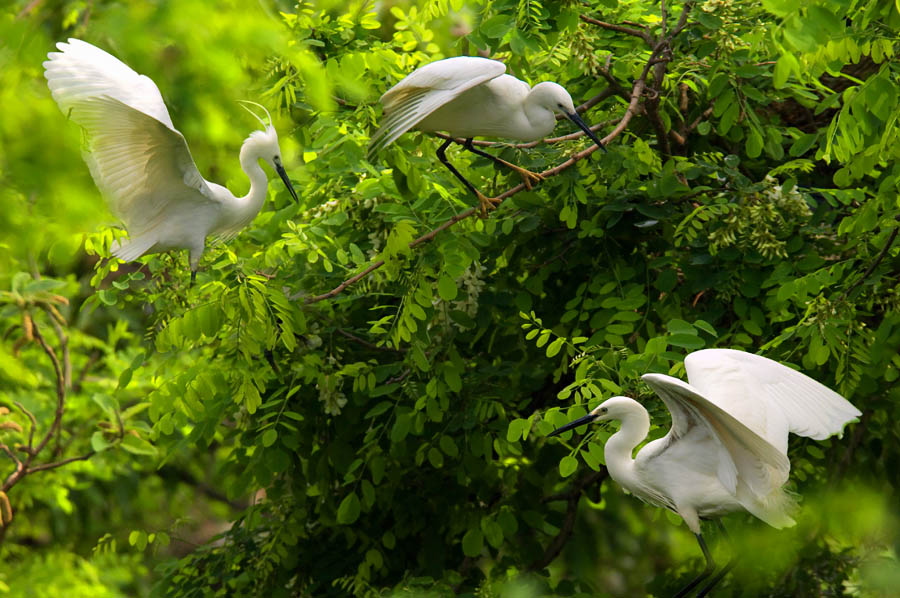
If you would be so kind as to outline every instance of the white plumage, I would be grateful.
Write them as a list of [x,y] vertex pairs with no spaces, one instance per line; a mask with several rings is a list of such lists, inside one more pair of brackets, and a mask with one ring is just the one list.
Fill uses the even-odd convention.
[[[383,122],[371,138],[368,150],[369,160],[404,133],[414,128],[426,132],[445,131],[451,136],[469,139],[478,136],[490,136],[526,141],[538,140],[552,132],[556,124],[556,114],[563,114],[577,125],[603,150],[603,145],[576,112],[571,96],[562,86],[551,82],[538,83],[533,89],[526,83],[506,73],[506,66],[498,61],[477,57],[456,57],[437,61],[418,68],[386,92],[380,99],[383,106]],[[496,202],[482,194],[449,163],[444,153],[450,142],[446,141],[437,152],[442,163],[476,195],[485,210]],[[468,142],[467,149],[517,171],[528,185],[541,180],[540,176],[476,149]]]
[[[696,536],[707,558],[707,576],[712,569],[712,562],[700,532],[700,518],[714,518],[733,511],[746,510],[777,529],[795,524],[789,515],[794,503],[783,488],[788,479],[790,465],[787,455],[788,432],[820,440],[842,432],[844,426],[862,413],[838,394],[810,378],[779,363],[757,355],[729,349],[708,349],[689,354],[684,361],[689,383],[663,374],[648,373],[641,378],[659,395],[672,415],[672,427],[664,437],[648,443],[632,458],[633,449],[646,438],[651,423],[646,409],[630,398],[616,396],[605,401],[586,416],[553,431],[552,436],[588,423],[609,420],[621,420],[621,428],[607,440],[604,451],[609,474],[616,482],[646,502],[676,511]],[[702,576],[681,593],[691,590],[706,575]],[[706,593],[718,578],[700,593]]]
[[70,39],[56,44],[60,52],[50,52],[44,65],[46,78],[53,97],[63,112],[87,132],[87,148],[83,155],[95,182],[108,201],[113,212],[122,219],[129,233],[129,240],[113,246],[113,255],[129,262],[147,253],[185,248],[189,250],[192,281],[208,235],[233,236],[257,215],[266,196],[267,178],[258,162],[261,157],[279,174],[296,200],[296,195],[282,166],[277,134],[272,126],[252,134],[242,145],[239,162],[251,181],[250,192],[238,199],[224,187],[205,180],[198,171],[183,136],[173,125],[158,88],[151,79],[138,73],[108,53],[81,40]]

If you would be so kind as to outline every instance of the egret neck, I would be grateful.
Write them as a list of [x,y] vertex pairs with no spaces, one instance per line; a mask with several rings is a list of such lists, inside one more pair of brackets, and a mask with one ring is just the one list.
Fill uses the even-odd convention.
[[628,415],[620,420],[620,429],[607,440],[604,450],[604,457],[610,476],[623,486],[631,490],[639,485],[634,474],[634,463],[633,452],[636,446],[647,437],[650,427],[650,421],[648,413],[645,409],[635,402],[631,401]]

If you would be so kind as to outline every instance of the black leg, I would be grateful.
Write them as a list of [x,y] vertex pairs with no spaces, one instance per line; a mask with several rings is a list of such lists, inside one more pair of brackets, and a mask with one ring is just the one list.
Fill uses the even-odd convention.
[[700,591],[697,595],[697,598],[701,598],[707,595],[715,585],[717,585],[721,580],[737,563],[737,556],[734,552],[732,544],[726,530],[720,520],[716,519],[716,523],[724,539],[725,539],[732,551],[732,555],[730,559],[726,564]]
[[701,534],[695,534],[699,544],[706,559],[706,566],[703,572],[696,578],[678,592],[673,598],[682,598],[688,594],[695,587],[712,573],[715,568],[715,565],[713,559]]
[[438,149],[436,153],[440,161],[449,169],[476,197],[480,195],[479,191],[453,166],[447,158],[445,152],[452,142],[452,139],[447,139]]
[[[484,195],[473,186],[449,161],[446,156],[445,152],[447,148],[453,142],[449,138],[439,147],[436,153],[440,161],[478,198],[482,217],[485,217],[488,211],[493,209],[501,201]],[[470,138],[467,142],[471,142]]]
[[190,287],[192,287],[195,283],[196,276],[197,272],[196,270],[192,270],[191,272]]

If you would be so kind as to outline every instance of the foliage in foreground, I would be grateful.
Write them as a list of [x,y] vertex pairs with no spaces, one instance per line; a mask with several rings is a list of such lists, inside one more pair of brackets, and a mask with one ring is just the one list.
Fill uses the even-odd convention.
[[[101,1],[81,8],[17,4],[6,17],[2,100],[21,93],[33,104],[0,119],[6,145],[0,158],[3,236],[0,368],[0,443],[24,460],[34,414],[37,443],[49,439],[32,463],[37,469],[4,489],[13,520],[2,505],[0,592],[26,596],[41,580],[76,579],[83,595],[144,595],[178,596],[509,595],[669,595],[693,574],[700,559],[690,534],[607,482],[602,455],[603,429],[579,444],[542,440],[548,431],[616,393],[635,397],[650,408],[656,438],[667,431],[665,411],[638,378],[650,370],[682,376],[684,354],[705,347],[737,347],[791,363],[850,398],[865,414],[841,440],[791,440],[792,480],[805,502],[798,528],[779,532],[739,515],[725,521],[745,556],[720,595],[797,596],[817,589],[832,595],[881,596],[897,585],[898,390],[900,330],[897,248],[897,72],[893,63],[900,20],[894,4],[704,2],[670,7],[663,32],[659,6],[642,4],[499,2],[398,3],[378,14],[371,4],[303,4],[279,14],[252,16],[230,3],[213,12],[200,3],[163,4],[154,14]],[[191,289],[185,255],[148,257],[139,269],[83,255],[107,257],[112,233],[100,227],[99,200],[78,154],[79,133],[63,123],[40,78],[41,55],[68,34],[105,46],[158,83],[204,174],[244,191],[234,152],[252,126],[230,99],[260,98],[279,110],[276,125],[303,204],[298,209],[280,189],[239,239],[211,247]],[[601,96],[585,116],[606,134],[626,118],[607,155],[582,158],[531,191],[516,191],[488,219],[466,218],[416,243],[474,202],[434,158],[436,139],[406,134],[373,164],[363,158],[369,135],[379,118],[378,95],[422,62],[479,51],[502,60],[522,79],[560,81],[579,103]],[[528,149],[503,146],[487,150],[540,172],[589,147],[582,138]],[[451,159],[484,188],[500,193],[519,181],[456,148]],[[384,265],[338,293],[328,293],[380,258]]]

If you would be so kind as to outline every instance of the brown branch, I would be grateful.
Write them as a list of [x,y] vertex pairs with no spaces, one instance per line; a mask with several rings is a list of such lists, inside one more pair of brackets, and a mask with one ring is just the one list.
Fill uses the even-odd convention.
[[872,409],[866,409],[863,413],[858,423],[854,426],[853,433],[849,441],[842,457],[838,463],[833,473],[832,480],[832,484],[839,482],[844,476],[852,461],[852,457],[866,432],[869,420],[873,414]]
[[335,331],[339,334],[363,346],[374,350],[391,352],[402,353],[404,351],[385,346],[379,346],[344,330],[340,328],[335,328]]
[[864,283],[866,279],[870,276],[882,261],[893,244],[900,231],[900,225],[892,230],[886,243],[873,262],[856,282],[841,295],[839,301],[845,300],[849,294]]
[[65,385],[65,375],[60,362],[53,348],[49,346],[40,332],[36,320],[33,324],[33,333],[35,339],[50,359],[56,374],[56,383],[57,405],[53,421],[50,428],[33,451],[33,453],[28,459],[26,465],[30,465],[31,460],[44,449],[47,444],[61,426],[62,419],[65,407],[66,390]]
[[[363,271],[346,280],[330,291],[326,293],[305,299],[306,304],[315,303],[335,296],[339,294],[349,286],[357,282],[386,263],[382,258],[371,264]],[[469,208],[454,216],[436,228],[409,243],[411,249],[421,244],[431,240],[440,232],[446,229],[460,221],[476,213],[476,208]],[[295,300],[302,296],[300,293],[292,296],[288,299]]]
[[567,500],[567,506],[564,520],[559,532],[550,543],[541,557],[528,565],[528,570],[540,570],[549,565],[559,554],[573,533],[578,504],[584,489],[596,483],[601,482],[608,476],[608,471],[604,468],[599,471],[593,472],[574,482],[572,490],[566,493],[548,497],[541,502],[549,502],[553,500]]
[[7,454],[14,463],[16,467],[17,472],[21,470],[24,467],[22,462],[14,452],[5,444],[0,444],[0,449]]
[[83,455],[69,458],[56,462],[38,465],[28,468],[27,473],[29,474],[40,471],[50,470],[78,461],[86,460],[92,457],[96,453],[92,450]]
[[596,25],[608,30],[614,31],[641,38],[649,44],[651,41],[649,34],[645,31],[606,22],[584,15],[580,15],[580,19],[585,22]]
[[29,453],[33,452],[33,440],[37,424],[35,416],[18,401],[14,401],[13,404],[18,408],[30,419],[31,425],[28,441],[28,451]]

